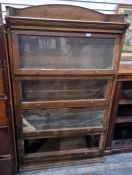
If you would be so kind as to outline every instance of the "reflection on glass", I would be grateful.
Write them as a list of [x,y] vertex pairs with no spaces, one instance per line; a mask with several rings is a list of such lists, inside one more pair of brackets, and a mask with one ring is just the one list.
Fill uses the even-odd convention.
[[123,82],[123,84],[121,94],[121,98],[124,99],[132,100],[132,81],[127,81]]
[[118,116],[121,117],[132,117],[132,105],[130,104],[131,105],[125,104],[127,105],[119,105],[118,110]]
[[102,127],[103,125],[103,119],[105,111],[106,110],[102,107],[92,107],[88,108],[70,108],[50,109],[41,109],[23,110],[21,111],[21,115],[23,119],[23,131],[26,132],[41,130],[56,129],[72,128],[89,127]]
[[24,143],[24,148],[25,154],[34,153],[46,152],[57,151],[72,150],[76,149],[91,148],[99,147],[100,135],[86,135],[84,136],[69,137],[55,138],[47,138],[37,139],[25,140]]
[[132,145],[132,124],[130,123],[119,123],[121,124],[116,124],[115,130],[114,133],[113,141],[112,142],[113,146],[123,146]]
[[42,101],[61,100],[68,100],[87,99],[104,99],[106,96],[107,88],[107,84],[108,84],[107,80],[96,80],[90,79],[92,80],[84,79],[69,79],[65,80],[24,80],[21,82],[22,90],[22,100],[25,101]]
[[18,35],[19,48],[20,58],[20,68],[31,69],[112,69],[113,54],[114,52],[115,39],[95,38],[72,37],[48,36],[36,36],[22,35]]

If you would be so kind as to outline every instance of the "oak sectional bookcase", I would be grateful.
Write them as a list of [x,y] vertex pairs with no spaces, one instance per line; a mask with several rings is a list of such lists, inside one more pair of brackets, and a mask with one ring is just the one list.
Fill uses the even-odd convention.
[[95,11],[79,7],[66,5],[44,5],[21,9],[7,7],[7,15],[6,17],[10,65],[11,69],[11,75],[13,92],[14,112],[17,140],[17,145],[19,166],[19,170],[31,169],[52,166],[56,166],[79,163],[92,158],[102,156],[105,149],[114,89],[120,57],[120,53],[125,30],[128,26],[122,15],[105,15]]
[[112,122],[111,125],[111,131],[109,134],[111,135],[110,139],[111,149],[111,153],[132,151],[132,68],[131,64],[120,64],[116,86],[116,90],[114,95],[113,108],[111,115]]

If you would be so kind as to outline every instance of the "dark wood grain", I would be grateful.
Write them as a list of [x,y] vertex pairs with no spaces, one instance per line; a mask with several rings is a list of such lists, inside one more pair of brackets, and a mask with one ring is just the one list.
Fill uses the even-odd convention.
[[3,80],[2,70],[0,68],[0,94],[3,94],[4,93]]
[[129,123],[130,122],[131,124],[132,120],[132,116],[123,116],[125,117],[118,116],[116,120],[116,123],[125,123],[125,122]]
[[1,160],[0,158],[0,171],[2,175],[13,175],[12,172],[12,160],[9,158],[5,159]]
[[5,126],[7,126],[7,120],[6,113],[1,113],[0,111],[0,127]]
[[15,142],[14,136],[15,138],[14,129],[14,121],[12,117],[12,109],[11,92],[11,88],[9,71],[8,56],[7,50],[8,51],[6,39],[6,34],[5,27],[3,23],[3,19],[2,14],[1,3],[0,5],[0,65],[1,63],[0,68],[0,174],[5,175],[14,175],[16,174],[15,163],[16,158],[15,157]]
[[5,101],[1,100],[0,101],[0,113],[6,113],[6,106]]
[[11,152],[10,141],[9,137],[8,128],[6,127],[4,128],[0,128],[0,138],[1,142],[0,147],[0,155],[4,155],[12,153]]
[[[121,77],[123,75],[122,79],[124,79],[124,76],[132,76],[131,73],[132,73],[131,69],[132,71],[132,65],[130,64],[120,64],[118,73],[118,77]],[[127,79],[129,79],[128,77]]]

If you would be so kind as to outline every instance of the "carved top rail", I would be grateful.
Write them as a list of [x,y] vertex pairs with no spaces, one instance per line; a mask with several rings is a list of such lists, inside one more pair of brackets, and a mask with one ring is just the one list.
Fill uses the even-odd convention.
[[128,26],[128,24],[124,19],[124,15],[116,14],[117,15],[109,14],[103,14],[99,12],[89,9],[81,7],[69,5],[43,5],[39,6],[36,6],[19,9],[11,7],[7,7],[7,11],[6,20],[8,25],[17,26],[23,25],[26,26],[52,26],[56,27],[56,26],[68,28],[87,28],[94,29],[92,28],[100,29],[104,29],[119,30],[119,32],[114,32],[117,33],[123,33],[124,29],[125,31]]

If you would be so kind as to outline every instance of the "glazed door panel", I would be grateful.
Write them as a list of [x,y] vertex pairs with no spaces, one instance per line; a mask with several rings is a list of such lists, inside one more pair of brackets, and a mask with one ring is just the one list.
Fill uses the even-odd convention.
[[105,116],[107,112],[107,108],[101,107],[93,107],[89,108],[68,108],[52,109],[48,109],[22,110],[20,115],[21,115],[23,122],[23,132],[25,133],[36,132],[40,132],[40,131],[44,132],[50,130],[73,130],[71,129],[77,130],[81,129],[83,130],[90,129],[94,128],[93,129],[103,128],[104,122],[104,116]]
[[90,78],[82,77],[58,77],[60,78],[54,77],[48,77],[50,78],[41,77],[37,78],[33,77],[27,77],[23,78],[17,77],[16,80],[16,91],[17,99],[16,103],[17,103],[21,102],[22,106],[30,104],[31,106],[35,104],[36,103],[37,104],[41,102],[41,106],[43,103],[47,103],[51,102],[54,103],[65,102],[70,103],[70,102],[78,104],[85,103],[91,103],[91,99],[94,102],[92,103],[101,104],[102,101],[106,106],[109,103],[111,90],[112,88],[112,83],[113,77],[103,77],[105,78],[97,77],[88,77]]
[[[60,71],[65,70],[63,73],[67,73],[66,70],[74,73],[78,70],[88,71],[95,70],[99,70],[99,71],[103,70],[107,72],[114,69],[113,63],[116,61],[115,55],[115,51],[116,47],[115,46],[117,42],[118,35],[108,35],[94,34],[90,33],[89,35],[86,33],[54,32],[41,32],[13,31],[12,37],[15,42],[14,47],[13,57],[15,58],[15,65],[14,63],[15,73],[27,71],[34,72],[36,70],[45,72],[47,69],[50,73],[54,70]],[[18,72],[15,70],[20,70]]]
[[35,81],[37,80],[25,81],[27,80],[22,81],[22,100],[25,101],[45,101],[64,100],[70,100],[89,99],[103,99],[106,97],[107,85],[107,80],[86,80],[79,79],[77,80],[45,80]]
[[[114,49],[115,39],[93,38],[79,38],[69,37],[39,36],[35,36],[19,35],[18,38],[19,45],[20,61],[20,68],[29,69],[112,69],[113,51]],[[106,56],[107,53],[107,58]]]

